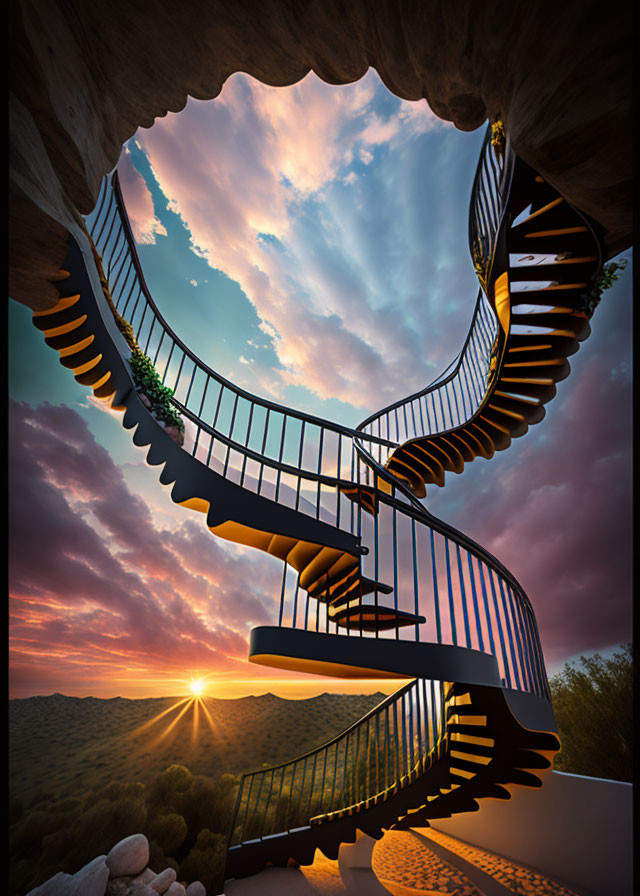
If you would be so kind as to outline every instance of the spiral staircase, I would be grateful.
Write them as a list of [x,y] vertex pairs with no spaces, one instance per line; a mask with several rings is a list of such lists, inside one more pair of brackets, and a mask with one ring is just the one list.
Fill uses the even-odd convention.
[[[496,127],[487,130],[470,199],[469,246],[481,286],[465,345],[444,374],[423,390],[384,409],[352,429],[258,398],[230,383],[192,353],[163,319],[145,283],[116,173],[106,178],[83,239],[71,238],[55,308],[34,314],[33,322],[78,381],[122,415],[122,421],[177,503],[205,514],[208,528],[218,536],[263,550],[284,562],[278,621],[252,630],[249,659],[264,665],[338,677],[412,679],[337,738],[289,762],[242,776],[229,841],[226,878],[254,874],[267,864],[310,863],[318,847],[330,859],[360,831],[378,839],[386,828],[406,828],[478,809],[478,799],[509,799],[514,786],[540,787],[559,745],[534,612],[518,581],[487,550],[429,513],[422,502],[428,485],[444,486],[445,472],[459,472],[478,456],[490,458],[542,419],[559,381],[569,374],[569,358],[589,334],[589,292],[602,267],[601,246],[593,225],[518,157]],[[134,376],[129,361],[136,347],[151,359],[185,425],[184,443],[162,423]]]

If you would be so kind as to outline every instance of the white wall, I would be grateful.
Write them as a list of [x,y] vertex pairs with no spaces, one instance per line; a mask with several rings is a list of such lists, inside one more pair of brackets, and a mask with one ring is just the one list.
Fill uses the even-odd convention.
[[449,819],[434,820],[433,828],[548,873],[567,883],[583,888],[597,896],[632,896],[632,784],[562,773],[555,771],[546,776],[541,789],[515,788],[509,801],[481,799],[479,812],[462,814]]

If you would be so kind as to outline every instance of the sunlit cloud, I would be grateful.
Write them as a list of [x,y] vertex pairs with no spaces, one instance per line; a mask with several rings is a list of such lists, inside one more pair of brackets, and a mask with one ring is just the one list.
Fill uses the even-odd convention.
[[[352,209],[345,209],[343,191],[359,188],[358,166],[375,178],[381,205],[390,219],[401,215],[403,173],[395,168],[392,182],[386,169],[369,173],[377,149],[395,150],[396,167],[416,139],[430,131],[450,127],[432,115],[425,101],[410,103],[392,98],[392,108],[383,108],[389,97],[373,71],[359,83],[335,89],[312,75],[287,90],[269,88],[243,74],[231,77],[216,101],[205,104],[190,100],[182,113],[167,116],[136,135],[169,208],[180,216],[189,232],[193,251],[240,284],[258,313],[261,328],[275,350],[281,366],[265,377],[257,359],[252,359],[253,374],[263,389],[281,399],[287,386],[302,386],[324,399],[334,397],[360,408],[395,396],[433,374],[408,315],[400,313],[406,287],[399,283],[390,291],[388,278],[382,255],[365,251],[353,242],[353,211],[369,228],[361,194],[349,199]],[[396,249],[410,256],[417,250],[408,231]]]
[[119,162],[118,171],[122,186],[127,196],[127,211],[135,239],[138,243],[145,244],[156,243],[156,235],[167,236],[166,228],[155,215],[152,196],[143,179],[131,162],[129,152],[125,149]]

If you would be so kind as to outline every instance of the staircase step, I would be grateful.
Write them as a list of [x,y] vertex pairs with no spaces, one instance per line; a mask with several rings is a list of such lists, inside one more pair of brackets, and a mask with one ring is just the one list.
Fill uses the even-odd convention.
[[366,631],[384,631],[418,624],[426,622],[425,617],[387,607],[363,604],[339,610],[334,614],[330,611],[330,617],[342,627]]
[[566,355],[562,352],[555,348],[550,347],[545,348],[511,351],[507,352],[505,360],[506,363],[521,363],[525,364],[533,362],[549,362],[562,361],[566,360]]
[[378,502],[376,490],[369,486],[358,485],[353,487],[342,487],[340,490],[348,499],[361,506],[367,512],[375,516],[378,511]]
[[[514,311],[511,318],[512,327],[515,325],[550,329],[559,335],[572,336],[581,341],[590,334],[590,326],[587,317],[582,313],[567,311],[563,308],[556,311],[552,310],[537,312],[518,313]],[[545,334],[539,333],[542,338]]]
[[578,224],[574,222],[571,226],[560,228],[540,228],[529,233],[509,231],[507,238],[507,245],[509,254],[551,254],[560,255],[566,253],[570,253],[576,256],[588,255],[593,250],[593,238],[587,226],[582,223]]
[[552,263],[528,264],[509,267],[509,280],[511,284],[522,282],[545,281],[556,281],[560,283],[569,282],[588,282],[594,272],[597,261],[597,255],[572,258]]
[[503,423],[495,422],[492,415],[487,414],[484,410],[474,422],[486,432],[492,443],[495,451],[500,451],[505,450],[511,445],[511,435],[509,430]]
[[505,378],[512,375],[533,379],[537,378],[559,382],[566,378],[569,374],[570,370],[569,363],[565,360],[558,361],[522,362],[513,363],[509,361],[503,366]]
[[558,197],[534,211],[524,220],[510,228],[508,242],[512,243],[510,237],[553,230],[563,229],[568,227],[575,226],[576,215],[562,197]]
[[510,414],[500,410],[499,408],[488,406],[483,411],[482,418],[494,426],[497,430],[510,438],[515,438],[523,435],[527,432],[528,428],[526,421],[522,419],[518,419]]
[[536,398],[540,401],[546,403],[554,398],[557,390],[555,385],[550,379],[546,382],[535,382],[536,378],[542,379],[542,377],[537,377],[527,378],[524,374],[513,371],[500,377],[497,384],[498,389],[508,392],[515,392],[521,395]]
[[509,412],[517,415],[527,423],[532,424],[540,422],[545,417],[545,409],[542,405],[522,399],[518,399],[494,392],[490,401],[488,407],[507,413]]

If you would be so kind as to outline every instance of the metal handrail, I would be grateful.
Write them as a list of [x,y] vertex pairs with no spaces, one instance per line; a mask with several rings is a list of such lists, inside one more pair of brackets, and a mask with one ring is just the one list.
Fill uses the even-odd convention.
[[[445,726],[445,703],[440,686],[422,679],[415,679],[386,698],[358,721],[322,745],[290,761],[247,773],[241,777],[228,843],[231,849],[251,840],[267,838],[273,835],[321,823],[346,805],[356,806],[395,792],[410,783],[426,766],[426,759],[443,737]],[[375,750],[376,762],[370,761]]]
[[[148,288],[141,265],[121,189],[117,169],[111,176],[111,184],[123,227],[125,228],[129,251],[132,256],[140,286],[144,293],[147,304],[152,310],[163,330],[185,355],[210,377],[232,392],[256,404],[301,420],[350,437],[361,435],[357,430],[269,400],[256,395],[233,383],[200,359],[180,338],[170,326],[160,311]],[[388,440],[372,436],[368,438],[372,442],[388,445],[394,444]]]
[[[395,438],[388,438],[390,414],[402,410],[408,437],[407,409],[430,395],[437,424],[434,395],[439,395],[442,422],[446,417],[442,395],[456,399],[457,423],[449,403],[449,428],[461,426],[478,412],[488,394],[483,358],[495,342],[498,323],[484,291],[479,292],[466,340],[455,360],[429,386],[373,415],[354,429],[260,398],[238,387],[202,362],[172,330],[155,304],[145,280],[116,173],[104,182],[92,229],[95,242],[107,265],[106,275],[117,312],[131,321],[134,333],[159,370],[164,363],[162,382],[175,380],[173,406],[197,429],[192,454],[215,468],[214,459],[227,477],[234,468],[231,452],[236,452],[242,463],[241,485],[245,486],[245,471],[250,463],[259,468],[258,493],[267,467],[276,475],[275,500],[279,501],[281,477],[292,479],[297,511],[325,514],[322,489],[329,489],[337,504],[331,523],[356,535],[370,551],[346,577],[354,579],[333,605],[358,613],[365,607],[415,618],[409,629],[398,624],[387,631],[366,630],[361,623],[342,622],[331,611],[333,582],[326,573],[326,594],[321,598],[317,588],[300,601],[301,583],[284,561],[279,616],[280,627],[340,633],[355,637],[386,637],[460,646],[493,654],[505,686],[550,698],[535,616],[527,596],[513,575],[487,550],[427,511],[407,486],[383,467],[383,452],[404,443],[396,417]],[[406,772],[426,757],[444,728],[442,699],[436,699],[431,682],[431,697],[412,697],[427,685],[419,678],[388,697],[337,736],[293,760],[243,775],[238,793],[235,821],[243,814],[242,826],[230,833],[234,842],[283,831],[282,825],[310,824],[335,811],[334,794],[340,769],[341,790],[364,801],[406,781]],[[470,212],[470,240],[481,240],[485,270],[491,271],[509,189],[511,162],[499,165],[491,158],[487,133],[474,180]],[[364,793],[355,773],[364,754],[359,748],[363,731],[369,751],[372,720],[384,718],[387,725],[385,750],[395,748],[395,777],[385,774],[383,789]],[[319,757],[324,760],[323,787],[327,774],[333,781],[331,804],[321,801],[314,815],[302,812],[306,791],[307,810],[313,806]],[[405,774],[399,774],[401,740],[388,734],[389,714],[393,709],[396,727],[398,706],[403,720],[402,750]],[[293,461],[285,449],[287,419],[298,420],[300,431]],[[261,447],[252,446],[251,428],[258,407],[266,414],[257,439]],[[336,470],[327,471],[326,446],[330,436],[337,442]],[[215,417],[206,411],[209,382],[217,384]],[[464,380],[467,391],[462,416],[453,389]],[[243,441],[233,434],[241,401],[248,419],[242,421]],[[368,489],[377,505],[365,513],[361,497]],[[281,431],[273,430],[268,452],[269,420],[282,418]],[[286,812],[280,812],[280,797],[287,788],[290,794]],[[299,804],[290,809],[299,771]],[[413,733],[421,726],[417,761]],[[232,405],[221,414],[222,398],[228,394]],[[214,445],[226,450],[225,460],[215,457]],[[316,505],[301,497],[311,487]],[[387,437],[381,436],[380,421],[387,417]],[[303,454],[310,445],[315,460],[310,464]],[[314,426],[319,431],[305,443],[305,435]],[[363,431],[378,421],[378,434]],[[340,502],[341,494],[350,492],[351,503]],[[334,762],[333,772],[326,770],[330,754]],[[450,431],[441,426],[428,434]],[[315,620],[309,604],[315,599]],[[262,788],[270,778],[268,795]],[[423,718],[429,703],[429,721]],[[418,430],[413,412],[414,437]]]
[[[490,140],[491,130],[490,125],[486,131],[472,188],[469,216],[469,245],[479,276],[481,286],[468,332],[461,350],[452,363],[430,384],[407,397],[397,400],[364,420],[357,428],[369,435],[377,421],[379,434],[385,421],[387,435],[393,427],[392,412],[396,415],[395,443],[403,443],[413,439],[450,433],[477,417],[486,403],[492,389],[488,379],[490,355],[499,336],[499,329],[494,310],[485,293],[492,270],[497,244],[497,237],[507,205],[514,158],[509,142],[503,157],[492,153]],[[412,407],[413,434],[401,440],[396,413],[403,408],[406,428],[406,410]],[[442,425],[438,420],[434,395],[440,396]],[[429,395],[432,400],[433,415],[430,420],[426,399]],[[467,372],[463,368],[465,361],[475,350],[475,358],[469,362]],[[419,402],[425,398],[427,425]],[[449,414],[442,401],[442,393],[447,396]],[[413,404],[418,402],[420,425]],[[480,277],[479,266],[485,271],[486,277]],[[457,407],[454,413],[451,403],[452,396]],[[461,414],[459,404],[465,405]],[[382,450],[377,460],[382,461]],[[476,247],[482,250],[478,257]],[[450,425],[444,425],[448,416]]]

